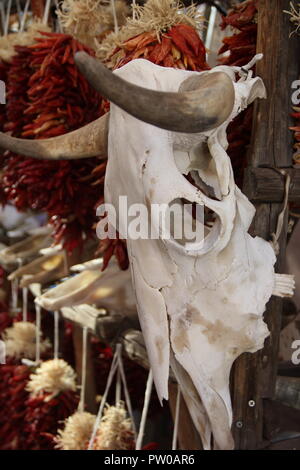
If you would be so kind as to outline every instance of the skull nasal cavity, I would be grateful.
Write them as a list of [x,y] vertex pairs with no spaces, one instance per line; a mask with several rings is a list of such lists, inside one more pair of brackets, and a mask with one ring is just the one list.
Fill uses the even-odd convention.
[[185,150],[180,150],[175,147],[174,150],[174,157],[176,165],[181,174],[185,176],[188,181],[207,197],[216,200],[222,200],[221,192],[218,173],[216,167],[215,162],[210,153],[208,145],[206,141],[196,143],[198,144],[189,149]]

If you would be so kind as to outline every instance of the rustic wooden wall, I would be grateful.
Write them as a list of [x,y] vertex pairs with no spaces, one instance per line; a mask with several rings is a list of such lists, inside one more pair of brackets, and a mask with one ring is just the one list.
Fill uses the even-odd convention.
[[[284,14],[283,10],[289,10],[289,0],[258,0],[259,7],[257,52],[262,52],[264,57],[257,67],[257,74],[264,80],[267,90],[268,96],[267,100],[259,100],[256,104],[256,108],[250,156],[250,165],[256,168],[267,167],[285,168],[292,166],[292,134],[288,128],[292,123],[290,116],[291,108],[292,82],[298,78],[300,61],[299,49],[300,41],[296,36],[289,38],[291,27],[288,15]],[[236,363],[233,375],[233,394],[234,416],[233,430],[237,449],[255,449],[264,446],[263,426],[268,418],[269,409],[264,411],[264,399],[274,399],[281,318],[282,303],[280,299],[272,298],[268,305],[265,318],[271,333],[270,338],[266,341],[265,348],[257,354],[244,354]],[[269,202],[257,203],[257,212],[252,229],[253,234],[260,236],[268,240],[271,234],[276,229],[277,219],[282,207],[283,195],[281,191],[279,202],[273,203]],[[277,265],[277,272],[281,272],[285,256],[287,223],[286,222],[280,242],[280,253]],[[248,186],[244,188],[251,198],[251,192],[255,189]]]

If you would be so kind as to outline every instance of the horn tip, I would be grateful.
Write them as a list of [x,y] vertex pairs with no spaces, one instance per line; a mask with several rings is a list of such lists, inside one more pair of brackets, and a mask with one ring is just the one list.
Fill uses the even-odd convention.
[[85,58],[90,56],[85,52],[83,51],[79,51],[74,54],[74,59],[76,63],[80,63],[85,59],[87,59]]

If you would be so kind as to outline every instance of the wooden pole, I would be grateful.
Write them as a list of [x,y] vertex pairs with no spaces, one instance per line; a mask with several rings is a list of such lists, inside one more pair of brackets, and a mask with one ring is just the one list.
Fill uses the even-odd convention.
[[[201,450],[202,446],[199,434],[194,425],[190,415],[189,411],[182,395],[181,398],[179,416],[178,439],[178,450]],[[177,384],[170,381],[169,384],[169,404],[173,420],[174,422],[175,416],[175,412],[177,392]]]
[[[290,116],[291,108],[292,82],[299,78],[299,38],[289,38],[291,29],[288,15],[282,12],[289,9],[290,0],[258,0],[258,29],[257,52],[264,54],[264,58],[257,66],[257,75],[263,79],[266,86],[268,96],[267,100],[258,100],[255,106],[252,146],[250,154],[250,166],[255,167],[263,166],[280,168],[291,167],[292,163],[293,141],[292,133],[288,129],[292,122]],[[282,301],[273,297],[269,302],[265,316],[271,334],[265,345],[264,349],[256,354],[244,354],[236,363],[233,373],[233,396],[234,416],[233,431],[237,449],[256,449],[262,447],[264,441],[263,428],[265,416],[263,399],[274,399],[277,370],[277,361],[281,321]],[[252,233],[269,240],[271,233],[275,232],[278,216],[282,208],[282,203],[267,203],[257,205],[257,212],[252,229]],[[286,222],[280,241],[280,252],[276,268],[276,272],[281,272],[285,255],[287,223]],[[244,189],[251,196],[249,186]]]

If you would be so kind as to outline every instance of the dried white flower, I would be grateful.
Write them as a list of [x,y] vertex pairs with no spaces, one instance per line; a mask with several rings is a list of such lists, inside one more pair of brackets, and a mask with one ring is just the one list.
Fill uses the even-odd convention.
[[[111,31],[114,27],[114,20],[111,1],[109,0],[63,0],[57,12],[58,17],[65,32],[71,34],[77,39],[90,47],[94,47],[94,38],[106,31]],[[123,25],[126,18],[129,12],[129,8],[124,0],[115,0],[115,8],[117,20],[119,26]]]
[[71,416],[66,419],[64,429],[58,431],[58,435],[55,439],[56,443],[56,448],[63,450],[86,450],[92,433],[95,422],[96,417],[90,413],[86,412],[77,412]]
[[53,359],[42,363],[31,376],[26,389],[34,396],[36,396],[45,393],[49,394],[49,400],[53,397],[64,391],[76,391],[76,374],[72,367],[63,360],[61,359]]
[[117,406],[107,406],[100,424],[94,444],[94,450],[129,450],[133,448],[134,436],[132,429],[132,423],[128,416],[123,403],[121,403]]
[[[36,328],[34,324],[29,322],[15,322],[12,326],[3,331],[2,337],[5,343],[6,347],[6,354],[11,357],[20,358],[34,359],[36,354]],[[46,351],[51,346],[49,340],[45,339],[40,342],[40,350],[42,353]]]
[[38,31],[49,32],[52,30],[48,26],[39,21],[33,21],[29,26],[27,31],[15,33],[11,33],[5,36],[0,37],[0,59],[6,61],[10,61],[16,53],[15,48],[16,45],[21,46],[29,46],[35,42],[35,38],[41,36]]

